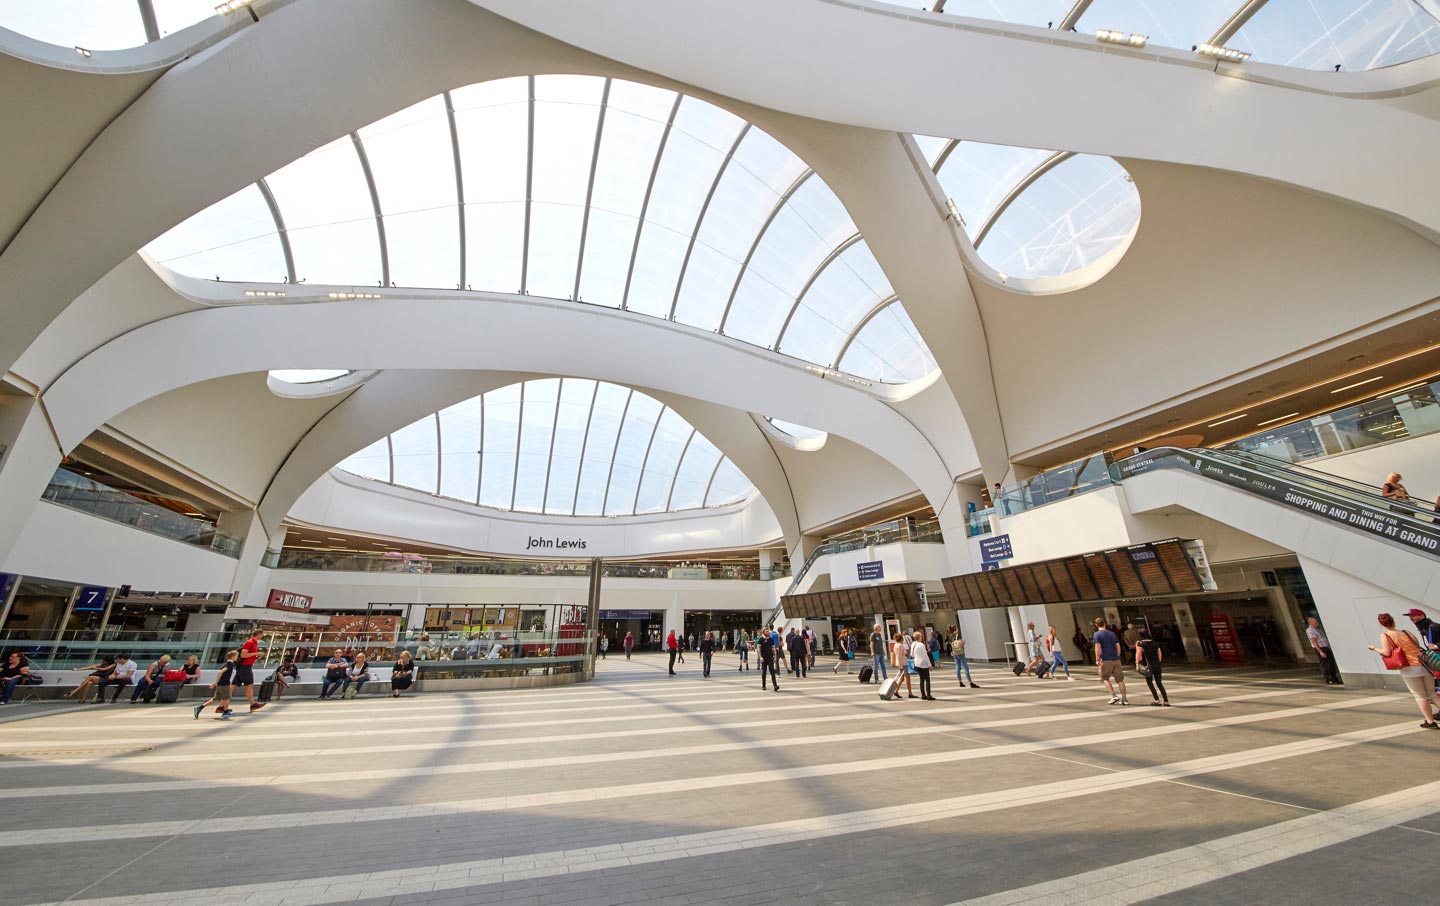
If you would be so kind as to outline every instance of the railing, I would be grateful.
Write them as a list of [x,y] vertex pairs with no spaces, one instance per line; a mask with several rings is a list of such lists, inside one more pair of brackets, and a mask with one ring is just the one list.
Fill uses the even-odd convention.
[[1440,380],[1381,398],[1371,400],[1274,429],[1256,433],[1223,446],[1218,449],[1256,453],[1282,462],[1298,463],[1335,455],[1374,445],[1435,432],[1440,428]]
[[995,506],[968,512],[966,522],[967,537],[975,537],[990,533],[992,529],[990,519],[996,512]]
[[[540,576],[562,576],[585,577],[590,573],[589,561],[473,558],[400,554],[379,554],[338,551],[309,551],[291,548],[277,552],[269,551],[262,565],[278,569],[426,574]],[[789,574],[786,566],[763,568],[756,564],[707,563],[702,562],[606,561],[602,567],[602,576],[609,578],[768,580]]]
[[[582,657],[590,636],[550,629],[538,631],[493,631],[486,633],[439,631],[412,634],[400,639],[331,632],[273,632],[261,639],[262,656],[256,667],[273,668],[289,653],[300,667],[320,667],[339,647],[348,655],[363,651],[376,666],[391,663],[405,649],[420,663],[448,664],[505,661],[523,658],[566,656]],[[249,636],[248,632],[196,632],[109,630],[98,634],[95,630],[55,632],[17,630],[0,632],[0,650],[24,652],[37,671],[82,667],[99,662],[102,657],[124,654],[143,668],[166,653],[178,669],[193,654],[205,670],[220,667],[228,651],[238,649]]]
[[187,516],[137,498],[61,467],[56,471],[42,496],[43,500],[71,509],[235,558],[240,556],[242,539],[218,531],[212,523]]
[[1111,457],[1106,453],[1099,453],[1037,474],[1000,490],[995,501],[995,512],[1002,516],[1011,516],[1052,503],[1089,493],[1113,484],[1110,469]]

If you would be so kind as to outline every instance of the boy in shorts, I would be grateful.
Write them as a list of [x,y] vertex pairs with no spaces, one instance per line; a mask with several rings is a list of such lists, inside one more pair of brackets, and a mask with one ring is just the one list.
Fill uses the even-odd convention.
[[212,704],[217,704],[216,712],[220,714],[220,719],[229,720],[234,712],[230,709],[231,693],[231,682],[233,678],[239,655],[238,650],[231,650],[227,654],[225,663],[215,683],[210,686],[212,690],[212,698],[193,708],[193,717],[197,720],[206,707]]

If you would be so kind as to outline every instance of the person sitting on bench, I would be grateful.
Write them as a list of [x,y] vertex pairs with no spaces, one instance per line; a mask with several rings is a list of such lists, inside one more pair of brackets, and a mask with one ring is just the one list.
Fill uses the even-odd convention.
[[103,655],[99,663],[90,665],[80,669],[92,671],[76,688],[64,694],[63,698],[73,698],[80,704],[85,703],[91,689],[103,679],[108,678],[114,670],[116,660],[115,656]]
[[129,702],[134,703],[141,698],[148,703],[153,700],[171,659],[169,655],[165,654],[149,666],[142,677],[136,684]]
[[10,653],[4,666],[0,668],[0,705],[8,704],[17,686],[32,684],[36,679],[31,675],[29,661],[23,653],[16,651]]
[[107,686],[113,685],[115,690],[110,703],[117,701],[122,688],[133,683],[133,676],[136,670],[136,665],[127,655],[123,654],[117,656],[114,668],[108,676],[100,679],[96,703],[104,703],[104,694]]
[[348,692],[353,684],[357,697],[366,682],[372,678],[369,672],[364,651],[356,653],[354,660],[346,675],[342,689],[342,698],[349,697]]

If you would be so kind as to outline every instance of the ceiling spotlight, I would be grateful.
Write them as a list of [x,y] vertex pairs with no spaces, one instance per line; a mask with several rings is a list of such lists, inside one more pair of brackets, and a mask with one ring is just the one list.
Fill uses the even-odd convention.
[[1096,31],[1096,38],[1102,42],[1135,47],[1145,47],[1149,36],[1103,28]]
[[83,57],[88,58],[92,57],[92,52],[85,48],[78,46],[74,47],[75,52]]
[[282,297],[286,296],[286,292],[280,291],[246,290],[243,294],[248,297]]
[[371,293],[337,292],[329,292],[328,298],[334,300],[381,299],[382,295]]
[[1243,62],[1251,58],[1252,54],[1225,47],[1207,43],[1203,43],[1196,46],[1195,50],[1199,54],[1212,57],[1229,62]]

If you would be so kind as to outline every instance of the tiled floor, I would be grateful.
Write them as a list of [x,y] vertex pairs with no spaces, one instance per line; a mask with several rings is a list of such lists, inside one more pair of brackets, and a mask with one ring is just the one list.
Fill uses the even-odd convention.
[[701,679],[697,657],[672,678],[654,655],[603,661],[594,684],[508,693],[437,694],[394,701],[289,701],[222,723],[177,706],[75,706],[0,724],[0,887],[4,903],[178,904],[479,903],[562,904],[682,903],[909,904],[1312,902],[1415,902],[1408,886],[1364,886],[1377,851],[1422,855],[1440,844],[1440,732],[1421,730],[1409,699],[1394,693],[1326,688],[1309,670],[1175,670],[1167,677],[1176,708],[1151,708],[1144,688],[1131,687],[1131,707],[1112,706],[1088,671],[1072,682],[1015,678],[1002,668],[978,668],[979,689],[958,688],[952,672],[937,671],[937,701],[885,701],[826,663],[804,681],[782,676],[782,692],[761,692],[757,672],[738,673],[733,655],[716,657],[713,678]]

